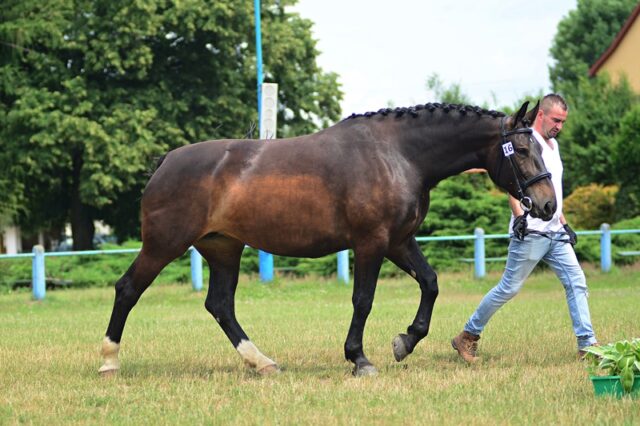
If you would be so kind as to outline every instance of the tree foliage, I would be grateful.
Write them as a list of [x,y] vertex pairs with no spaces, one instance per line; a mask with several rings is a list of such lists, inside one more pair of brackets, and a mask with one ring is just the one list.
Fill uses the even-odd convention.
[[624,78],[617,84],[612,84],[606,74],[592,78],[582,77],[577,84],[577,91],[567,96],[570,109],[566,125],[559,137],[562,157],[565,163],[564,178],[566,192],[571,192],[574,188],[592,183],[611,184],[617,183],[613,159],[615,155],[613,143],[620,128],[620,120],[631,107],[638,102],[638,96],[636,96]]
[[592,183],[608,185],[616,183],[613,161],[614,154],[612,144],[618,131],[620,119],[638,100],[626,81],[622,80],[619,84],[612,84],[605,73],[593,78],[588,78],[588,70],[610,45],[637,4],[636,0],[579,0],[576,9],[572,11],[560,22],[550,50],[555,62],[550,68],[550,77],[553,89],[565,95],[569,104],[569,115],[565,128],[559,137],[562,156],[565,164],[564,179],[564,193],[569,193],[575,188]]
[[560,22],[549,53],[555,62],[549,69],[551,83],[554,90],[567,94],[577,88],[576,84],[581,77],[587,76],[589,69],[606,50],[614,39],[633,9],[637,4],[637,0],[578,0],[576,9],[572,11]]
[[639,177],[640,165],[640,102],[633,107],[623,116],[620,122],[620,128],[613,145],[613,167],[616,179],[620,186],[620,190],[616,202],[616,211],[618,219],[626,219],[640,216],[640,181]]
[[[0,79],[0,138],[4,151],[0,159],[3,172],[0,185],[10,179],[16,189],[11,196],[26,207],[18,218],[21,224],[38,228],[55,226],[71,220],[75,249],[91,246],[93,219],[103,219],[115,226],[121,237],[137,233],[139,196],[155,156],[182,145],[207,139],[244,137],[252,122],[257,121],[253,5],[249,2],[193,0],[188,2],[99,0],[37,2],[29,0],[2,5],[0,29],[1,54]],[[311,132],[321,125],[338,119],[340,94],[336,74],[323,72],[316,64],[317,50],[311,35],[311,22],[285,10],[296,0],[263,1],[262,20],[266,80],[279,83],[279,122],[283,124],[282,136]]]
[[452,83],[447,87],[441,77],[436,73],[432,73],[428,78],[426,84],[427,89],[433,92],[435,98],[438,102],[456,104],[470,104],[471,100],[469,96],[464,93],[459,83]]

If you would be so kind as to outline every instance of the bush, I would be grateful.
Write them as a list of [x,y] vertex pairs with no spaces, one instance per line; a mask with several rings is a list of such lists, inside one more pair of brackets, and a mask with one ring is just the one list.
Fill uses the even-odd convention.
[[[507,195],[499,190],[485,173],[474,173],[455,176],[443,181],[431,191],[431,201],[429,213],[417,234],[424,236],[472,235],[477,227],[482,228],[486,234],[501,234],[508,233],[508,226],[511,214]],[[423,252],[432,266],[436,269],[460,270],[468,267],[460,262],[460,258],[472,258],[474,250],[473,240],[430,242],[422,245]],[[490,239],[485,241],[486,257],[500,257],[506,255],[508,243],[505,239]]]
[[618,191],[618,187],[613,185],[607,186],[593,183],[588,185],[576,188],[564,201],[563,208],[563,212],[570,225],[575,229],[598,229],[602,223],[613,223],[615,219],[615,199]]

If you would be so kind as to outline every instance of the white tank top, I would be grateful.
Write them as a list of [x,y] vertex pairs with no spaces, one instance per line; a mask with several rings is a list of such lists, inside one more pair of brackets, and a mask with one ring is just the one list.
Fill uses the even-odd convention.
[[[559,220],[562,213],[563,199],[562,181],[563,167],[560,155],[557,141],[553,138],[548,141],[553,145],[553,150],[538,132],[532,129],[533,135],[542,148],[542,157],[547,171],[551,173],[557,202],[557,208],[555,213],[551,220],[547,221],[527,216],[528,229],[544,232],[553,232],[562,231],[563,227]],[[515,218],[512,213],[508,232],[512,233],[513,222]]]

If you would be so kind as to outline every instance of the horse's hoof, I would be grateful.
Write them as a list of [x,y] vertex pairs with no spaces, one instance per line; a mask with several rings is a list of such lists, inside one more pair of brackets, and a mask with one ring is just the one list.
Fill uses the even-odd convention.
[[117,375],[118,369],[105,369],[101,368],[98,372],[101,378],[109,378],[114,377]]
[[267,376],[280,373],[281,371],[278,366],[277,364],[271,364],[264,367],[259,370],[257,370],[257,373],[262,376]]
[[361,367],[356,366],[353,371],[353,375],[356,377],[376,376],[378,373],[377,369],[372,365],[368,364]]
[[396,361],[399,362],[406,358],[410,353],[407,348],[404,338],[408,335],[404,334],[400,334],[393,339],[392,343],[393,353]]

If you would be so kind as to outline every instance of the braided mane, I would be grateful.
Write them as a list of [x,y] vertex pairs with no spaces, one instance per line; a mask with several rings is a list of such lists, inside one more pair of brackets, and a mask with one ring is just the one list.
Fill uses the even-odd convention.
[[435,103],[428,103],[424,105],[420,104],[410,107],[383,108],[375,112],[367,112],[363,114],[358,114],[354,113],[343,120],[353,119],[359,117],[364,117],[369,118],[376,115],[381,115],[385,116],[392,115],[399,117],[405,114],[409,114],[413,117],[417,117],[421,111],[433,112],[436,110],[441,110],[446,113],[452,111],[456,111],[461,114],[474,113],[479,116],[484,115],[488,115],[494,118],[505,117],[504,113],[497,111],[484,109],[477,106],[473,106],[457,104]]

